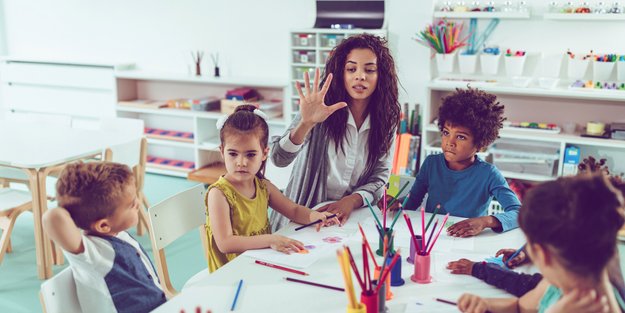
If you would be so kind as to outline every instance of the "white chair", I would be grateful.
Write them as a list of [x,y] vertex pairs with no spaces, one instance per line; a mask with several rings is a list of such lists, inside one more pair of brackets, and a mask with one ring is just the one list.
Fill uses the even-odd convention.
[[[205,220],[204,198],[205,188],[201,183],[189,189],[181,192],[149,208],[149,216],[151,227],[151,239],[155,262],[159,278],[165,292],[170,298],[178,293],[172,286],[168,271],[164,249],[170,244],[183,235],[194,229],[199,229],[200,236],[204,237],[206,236],[204,224]],[[204,245],[204,249],[208,248]]]
[[40,301],[42,305],[42,311],[45,313],[83,313],[77,295],[75,283],[71,269],[68,267],[63,270],[58,274],[42,283],[40,291]]

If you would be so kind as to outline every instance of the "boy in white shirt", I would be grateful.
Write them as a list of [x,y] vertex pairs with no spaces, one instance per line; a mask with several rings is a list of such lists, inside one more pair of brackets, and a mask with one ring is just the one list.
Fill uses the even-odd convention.
[[43,217],[43,228],[53,241],[63,249],[71,267],[81,308],[85,312],[149,312],[166,301],[166,297],[161,287],[153,266],[140,244],[125,231],[137,223],[139,206],[133,174],[126,165],[108,162],[98,162],[82,163],[68,164],[59,177],[56,185],[59,208],[48,211]]

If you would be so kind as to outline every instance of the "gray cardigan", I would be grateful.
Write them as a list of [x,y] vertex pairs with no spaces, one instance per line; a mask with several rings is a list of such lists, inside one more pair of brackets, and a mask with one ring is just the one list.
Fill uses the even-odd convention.
[[[326,190],[329,163],[328,156],[328,147],[332,141],[323,131],[320,124],[316,125],[307,136],[300,150],[294,153],[288,152],[280,147],[280,140],[289,135],[291,130],[297,126],[302,117],[298,114],[282,136],[275,136],[271,138],[271,150],[270,157],[272,162],[278,167],[284,167],[295,161],[289,181],[284,193],[291,200],[301,205],[311,208],[320,203],[328,200]],[[388,153],[377,161],[373,168],[362,173],[356,186],[352,186],[352,191],[364,191],[373,195],[374,201],[373,206],[382,197],[383,189],[390,175],[390,169],[386,163],[392,153]],[[290,221],[278,212],[271,211],[270,222],[274,232],[286,225]]]

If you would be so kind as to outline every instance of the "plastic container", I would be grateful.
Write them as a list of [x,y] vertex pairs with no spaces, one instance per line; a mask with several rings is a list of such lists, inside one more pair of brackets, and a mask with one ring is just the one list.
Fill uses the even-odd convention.
[[[402,278],[402,262],[401,258],[398,258],[395,264],[391,270],[390,276],[391,278],[391,286],[395,287],[404,285],[405,281]],[[391,254],[388,259],[387,262],[387,267],[390,266],[391,261],[392,257],[395,254]]]
[[559,78],[547,77],[540,77],[539,79],[538,77],[539,86],[540,88],[549,89],[553,89],[557,86],[559,82]]
[[526,57],[525,55],[523,56],[506,56],[504,57],[505,63],[506,73],[508,77],[522,76],[523,74]]
[[569,58],[568,61],[568,68],[567,72],[568,74],[568,78],[578,80],[584,80],[586,76],[586,73],[588,69],[588,66],[590,62],[588,59],[584,60],[580,59],[573,59]]
[[481,70],[483,74],[488,75],[495,75],[498,73],[499,67],[500,58],[500,54],[496,55],[490,54],[481,54],[480,56],[480,60]]
[[532,141],[520,140],[510,140],[500,139],[490,148],[493,158],[493,163],[499,170],[520,173],[548,176],[556,176],[560,145],[556,143]]
[[422,255],[417,253],[415,255],[414,272],[411,278],[412,281],[421,284],[427,284],[431,282],[431,277],[430,273],[431,267],[431,255]]
[[512,85],[515,87],[521,88],[525,88],[529,86],[529,85],[533,79],[532,77],[519,76],[515,76],[513,77],[512,78]]
[[366,310],[367,313],[377,313],[379,305],[378,304],[378,295],[379,294],[374,291],[365,291],[361,292],[361,296],[360,299],[361,303],[365,306]]
[[552,77],[559,78],[560,76],[563,57],[564,55],[560,53],[556,54],[543,54],[541,58],[541,62],[540,71],[542,77]]
[[292,45],[296,47],[315,47],[316,45],[316,36],[315,34],[305,33],[297,33],[292,35]]
[[[292,76],[296,79],[303,80],[304,78],[304,73],[307,72],[309,73],[309,79],[313,79],[315,72],[315,68],[313,67],[294,67],[293,72],[294,70],[294,75]],[[294,94],[294,95],[298,95],[296,90]]]
[[596,82],[604,82],[613,80],[612,78],[612,74],[614,70],[616,62],[604,62],[594,61],[593,64],[593,80]]
[[[386,284],[382,284],[377,294],[378,294],[378,313],[384,313],[388,312],[388,308],[386,306],[386,296],[385,298],[386,290]],[[372,282],[372,286],[374,290],[376,290],[378,285],[377,280],[373,280]]]
[[345,37],[344,35],[340,34],[323,34],[321,35],[320,36],[320,46],[323,48],[332,48],[339,44]]
[[316,62],[316,52],[313,50],[297,50],[293,51],[293,63],[311,64],[315,64]]
[[475,74],[476,72],[477,65],[478,55],[459,54],[458,57],[459,71],[463,74]]
[[455,53],[443,54],[437,53],[436,56],[436,62],[439,75],[440,74],[450,73],[454,71]]

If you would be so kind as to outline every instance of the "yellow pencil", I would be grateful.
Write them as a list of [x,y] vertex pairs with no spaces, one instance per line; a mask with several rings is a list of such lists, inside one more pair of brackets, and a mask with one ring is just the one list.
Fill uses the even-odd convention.
[[337,250],[337,258],[342,272],[345,285],[346,295],[347,295],[350,308],[355,308],[355,303],[352,302],[352,298],[350,292],[350,290],[348,284],[348,276],[347,269],[344,263],[343,257],[343,253],[341,250]]
[[350,264],[349,257],[348,253],[347,253],[344,248],[343,255],[343,259],[344,265],[347,270],[347,276],[349,288],[349,295],[351,298],[351,302],[353,306],[353,308],[357,308],[358,301],[356,299],[353,282],[352,277]]

